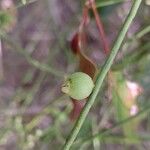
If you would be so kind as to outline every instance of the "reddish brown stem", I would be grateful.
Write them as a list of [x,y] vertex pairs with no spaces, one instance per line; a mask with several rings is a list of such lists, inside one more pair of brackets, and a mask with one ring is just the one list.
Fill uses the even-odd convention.
[[105,54],[108,54],[110,50],[107,38],[106,37],[104,29],[103,24],[101,20],[100,15],[98,13],[96,6],[95,0],[89,0],[89,4],[91,5],[92,10],[94,14],[95,19],[100,35],[99,33],[100,37],[100,40],[101,38],[104,49]]

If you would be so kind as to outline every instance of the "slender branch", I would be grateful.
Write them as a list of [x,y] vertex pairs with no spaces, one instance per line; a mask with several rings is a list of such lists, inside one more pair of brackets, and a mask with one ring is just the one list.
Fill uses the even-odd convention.
[[117,123],[110,128],[104,131],[100,131],[100,132],[92,136],[93,137],[86,138],[82,140],[81,139],[82,144],[85,142],[92,140],[96,138],[103,138],[101,137],[106,136],[112,132],[112,130],[117,128],[123,125],[124,124],[128,123],[130,121],[138,118],[144,115],[145,114],[149,113],[150,111],[150,106],[149,105],[147,106],[142,110],[134,116],[132,116],[121,121]]
[[41,0],[31,0],[27,2],[26,2],[23,0],[21,0],[25,2],[21,2],[15,7],[13,8],[16,9],[17,9],[28,5],[39,1]]
[[25,57],[25,58],[29,64],[33,66],[42,71],[44,71],[50,73],[55,76],[62,78],[63,77],[65,73],[60,71],[58,71],[53,68],[47,64],[46,63],[42,63],[35,59],[30,56],[30,54],[29,54],[22,48],[18,45],[6,35],[0,33],[0,35],[2,38],[3,39],[7,41],[8,43],[9,44],[13,46],[17,52],[18,52]]
[[113,62],[113,61],[119,50],[125,36],[131,23],[135,16],[142,1],[143,0],[135,0],[131,9],[119,34],[117,39],[116,40],[111,52],[103,67],[99,73],[98,74],[97,79],[95,85],[95,87],[86,104],[83,109],[71,132],[62,149],[65,150],[69,150],[71,147],[79,132],[89,111],[93,104],[96,98],[101,87],[105,77],[109,70]]
[[144,28],[134,36],[136,37],[134,38],[139,39],[146,34],[150,32],[150,25],[149,25]]
[[124,2],[128,2],[130,0],[106,0],[108,1],[104,0],[102,1],[100,1],[96,3],[96,6],[97,8],[107,6],[116,4]]
[[[124,57],[117,61],[116,64],[113,65],[112,70],[121,70],[125,68],[127,66],[129,66],[129,64],[133,64],[140,60],[149,53],[150,53],[149,49],[150,47],[150,43],[148,42],[144,44],[145,45],[139,48],[134,50],[134,52],[127,53]],[[149,25],[145,27],[141,30],[136,33],[131,38],[127,39],[126,44],[125,42],[124,47],[129,47],[133,42],[135,39],[138,43],[139,38],[140,39],[147,34],[150,33],[150,25]]]
[[145,27],[140,31],[139,31],[136,33],[134,33],[136,34],[126,40],[126,42],[124,46],[125,47],[131,46],[129,45],[133,43],[132,42],[136,40],[136,41],[140,39],[144,36],[150,32],[150,25],[149,25]]
[[135,52],[131,52],[125,55],[124,58],[125,59],[120,59],[117,63],[112,66],[112,70],[114,71],[118,70],[122,70],[123,69],[131,64],[133,65],[134,64],[138,62],[144,58],[144,56],[145,56],[150,53],[149,49],[150,47],[150,43],[145,43],[145,45],[135,50],[133,51]]
[[117,135],[111,134],[113,135],[108,135],[104,137],[103,138],[104,141],[105,139],[109,142],[111,143],[112,141],[112,143],[117,142],[118,143],[122,143],[126,141],[127,143],[134,144],[138,143],[139,141],[143,142],[141,141],[145,142],[143,141],[147,142],[145,141],[150,141],[150,136],[149,135],[145,135],[137,134],[133,135],[133,137],[127,136]]

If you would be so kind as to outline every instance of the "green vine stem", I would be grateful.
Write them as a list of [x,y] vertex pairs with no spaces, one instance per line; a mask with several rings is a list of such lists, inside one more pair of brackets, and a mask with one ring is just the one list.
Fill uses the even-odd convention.
[[136,37],[132,37],[138,39],[139,39],[146,34],[150,32],[150,25],[149,25],[144,28],[139,32],[134,36]]
[[99,73],[98,72],[97,79],[95,84],[95,88],[94,88],[92,93],[89,98],[80,115],[74,126],[74,127],[71,132],[62,149],[65,150],[69,150],[71,147],[78,134],[79,131],[82,126],[87,115],[95,100],[101,87],[105,77],[107,74],[110,68],[113,63],[113,61],[115,58],[120,48],[124,38],[127,32],[129,27],[135,16],[142,1],[143,0],[134,0],[133,6],[132,7],[129,13],[121,30],[120,31],[118,36],[116,40],[109,56],[104,65]]
[[104,1],[97,2],[96,6],[97,8],[111,5],[119,3],[124,2],[124,0],[108,0],[106,1],[102,0]]

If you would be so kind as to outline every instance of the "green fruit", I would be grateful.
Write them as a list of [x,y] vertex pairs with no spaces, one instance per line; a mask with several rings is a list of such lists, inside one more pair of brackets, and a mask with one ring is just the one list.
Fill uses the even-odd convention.
[[62,92],[67,94],[72,98],[77,100],[81,100],[87,98],[91,93],[94,87],[94,84],[92,78],[88,75],[84,73],[80,72],[75,72],[77,73],[74,73],[68,77],[65,81],[65,82],[62,86]]

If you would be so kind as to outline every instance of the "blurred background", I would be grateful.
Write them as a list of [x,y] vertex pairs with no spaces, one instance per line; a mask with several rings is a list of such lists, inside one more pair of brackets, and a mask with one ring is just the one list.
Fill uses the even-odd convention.
[[[84,7],[85,0],[76,1],[74,0],[0,0],[0,150],[55,150],[60,149],[72,128],[75,120],[72,120],[70,114],[74,107],[69,97],[61,92],[61,85],[65,76],[78,70],[79,59],[72,52],[70,45],[71,40],[78,28],[82,18],[82,11]],[[121,49],[112,67],[112,78],[105,82],[79,134],[77,139],[72,148],[74,150],[126,150],[149,150],[150,144],[150,48],[150,0],[143,0],[142,4],[127,34]],[[111,48],[127,15],[133,2],[129,0],[96,0],[96,5],[101,18]],[[103,45],[99,40],[99,34],[92,11],[89,11],[90,21],[86,29],[87,39],[86,50],[83,51],[91,61],[100,69],[107,58],[103,50]]]

